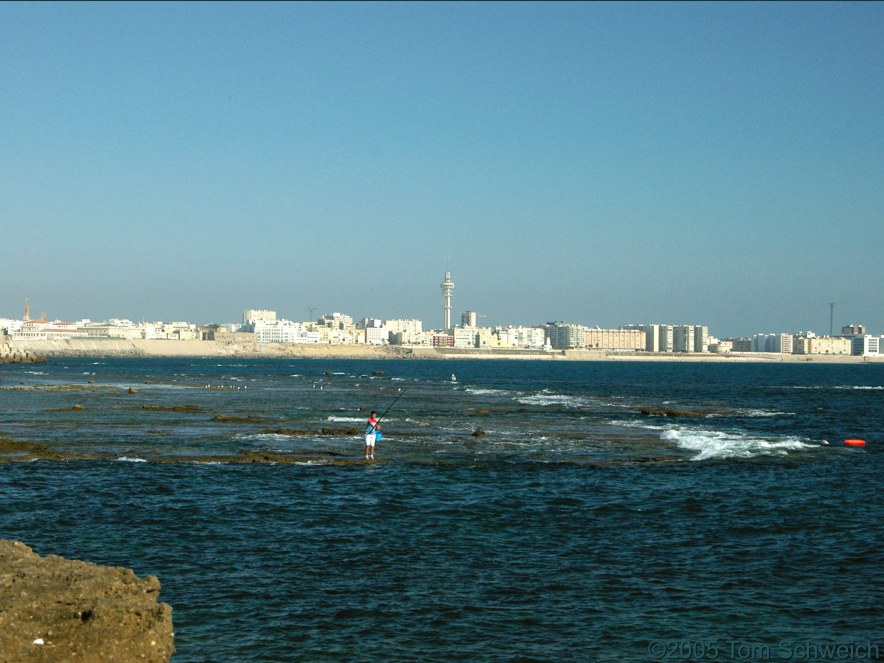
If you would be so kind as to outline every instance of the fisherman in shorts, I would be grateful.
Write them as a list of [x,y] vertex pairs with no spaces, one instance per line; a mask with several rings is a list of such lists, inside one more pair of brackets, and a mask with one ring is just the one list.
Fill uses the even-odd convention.
[[365,460],[374,460],[374,451],[377,433],[380,429],[376,411],[372,411],[368,420],[365,431]]

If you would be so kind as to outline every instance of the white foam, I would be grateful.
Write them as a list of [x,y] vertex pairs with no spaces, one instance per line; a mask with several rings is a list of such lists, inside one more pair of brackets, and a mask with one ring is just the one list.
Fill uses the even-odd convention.
[[515,398],[517,402],[527,405],[554,406],[583,407],[591,405],[591,402],[586,398],[554,393],[544,390],[533,395]]
[[275,433],[254,433],[250,434],[239,434],[235,436],[235,439],[242,440],[278,441],[283,440],[290,440],[292,436]]
[[495,395],[507,395],[513,393],[505,390],[494,389],[488,388],[483,388],[467,387],[464,391],[469,394],[474,395],[482,396]]
[[147,463],[147,460],[140,458],[123,456],[116,459],[116,461],[123,462],[143,463]]
[[772,440],[754,437],[738,432],[728,432],[676,427],[668,427],[661,435],[661,439],[674,442],[680,448],[698,453],[692,460],[704,460],[712,458],[749,458],[759,456],[787,455],[789,451],[798,451],[816,448],[819,445],[810,445],[794,437],[788,437]]
[[781,416],[793,413],[788,413],[768,410],[760,409],[747,409],[739,411],[743,416],[755,418],[772,417]]

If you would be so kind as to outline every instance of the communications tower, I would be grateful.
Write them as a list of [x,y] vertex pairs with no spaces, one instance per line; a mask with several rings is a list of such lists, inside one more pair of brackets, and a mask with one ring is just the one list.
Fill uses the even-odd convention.
[[444,305],[444,325],[443,329],[447,330],[451,328],[451,296],[455,285],[451,279],[450,271],[446,271],[444,277],[441,287],[443,295]]

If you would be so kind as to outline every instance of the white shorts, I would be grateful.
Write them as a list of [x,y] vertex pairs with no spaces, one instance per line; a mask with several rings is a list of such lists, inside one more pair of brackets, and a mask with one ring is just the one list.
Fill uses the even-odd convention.
[[374,447],[376,439],[376,433],[365,434],[365,445],[369,447]]

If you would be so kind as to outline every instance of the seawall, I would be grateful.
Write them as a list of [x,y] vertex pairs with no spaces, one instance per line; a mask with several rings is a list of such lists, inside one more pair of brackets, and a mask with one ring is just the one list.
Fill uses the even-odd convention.
[[[467,349],[388,346],[301,344],[261,344],[250,342],[98,339],[77,339],[9,341],[0,346],[0,361],[38,361],[44,357],[223,357],[342,359],[406,359],[427,360],[482,359],[517,360],[720,362],[734,363],[751,362],[778,363],[844,363],[855,364],[884,362],[884,356],[870,357],[835,355],[798,355],[771,353],[732,353],[728,354],[617,352],[601,350],[577,350],[555,351],[508,349]],[[4,360],[1,355],[4,351],[9,358]]]

